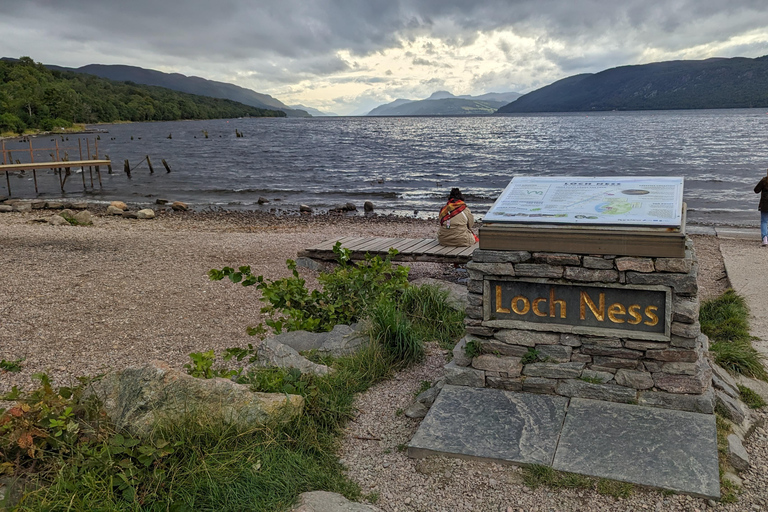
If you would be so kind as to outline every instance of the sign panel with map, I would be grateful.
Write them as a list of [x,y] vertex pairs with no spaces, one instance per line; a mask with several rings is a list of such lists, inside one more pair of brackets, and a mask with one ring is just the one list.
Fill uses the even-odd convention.
[[613,225],[628,225],[670,227],[680,227],[682,219],[683,177],[591,177],[587,178],[569,177],[514,177],[484,218],[484,222]]

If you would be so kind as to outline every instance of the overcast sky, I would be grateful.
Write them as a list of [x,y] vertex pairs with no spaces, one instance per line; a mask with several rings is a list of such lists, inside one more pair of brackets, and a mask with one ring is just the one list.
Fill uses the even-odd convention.
[[756,57],[768,54],[768,0],[271,0],[0,0],[0,57],[30,56],[38,62],[76,67],[92,63],[132,65],[228,82],[269,94],[289,105],[297,103],[342,114],[360,113],[397,98],[422,99],[439,89],[459,95],[510,91],[527,92],[573,74],[600,71],[610,67],[667,60],[741,56]]

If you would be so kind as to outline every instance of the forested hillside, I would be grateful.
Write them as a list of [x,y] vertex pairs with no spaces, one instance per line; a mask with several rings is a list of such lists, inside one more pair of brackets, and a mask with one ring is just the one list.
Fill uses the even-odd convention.
[[723,108],[751,108],[768,106],[768,55],[757,59],[741,58],[723,58],[694,61],[670,61],[642,65],[617,67],[594,74],[574,75],[527,94],[499,109],[498,113],[630,110],[696,109]]
[[21,133],[26,129],[50,130],[56,127],[68,127],[75,123],[88,123],[126,121],[160,121],[186,119],[208,119],[252,116],[257,117],[284,117],[285,113],[280,111],[257,108],[228,100],[192,95],[163,88],[116,82],[90,75],[59,71],[51,71],[28,57],[23,57],[17,61],[0,60],[0,132],[7,131]]

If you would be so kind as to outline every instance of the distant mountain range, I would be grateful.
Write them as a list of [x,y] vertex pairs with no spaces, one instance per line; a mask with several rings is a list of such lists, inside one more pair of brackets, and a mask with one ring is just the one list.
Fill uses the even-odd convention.
[[390,103],[376,107],[365,115],[372,116],[423,116],[427,115],[442,116],[491,114],[501,107],[521,96],[521,94],[515,92],[501,93],[489,93],[479,96],[472,96],[466,95],[456,96],[446,91],[437,91],[428,98],[423,100],[398,99]]
[[192,94],[217,98],[229,99],[243,104],[260,108],[281,110],[291,117],[311,117],[306,108],[300,109],[289,107],[280,101],[268,95],[231,84],[175,73],[168,73],[132,66],[91,64],[77,68],[69,68],[52,65],[46,65],[50,70],[69,71],[79,73],[89,74],[119,82],[132,82],[137,84],[157,86]]
[[327,117],[338,116],[338,114],[331,112],[324,112],[314,108],[309,107],[299,104],[295,105],[290,105],[289,108],[296,110],[302,110],[308,113],[314,117]]
[[551,112],[630,110],[654,110],[768,107],[768,55],[758,58],[718,58],[696,61],[672,61],[612,68],[595,74],[580,74],[566,78],[522,96],[511,103],[499,109],[499,113]]

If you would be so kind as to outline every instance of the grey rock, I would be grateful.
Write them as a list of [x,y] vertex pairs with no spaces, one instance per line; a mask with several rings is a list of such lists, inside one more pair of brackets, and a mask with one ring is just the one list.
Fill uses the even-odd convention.
[[579,267],[566,267],[564,273],[564,278],[574,281],[585,282],[618,282],[619,275],[617,270],[598,270]]
[[582,344],[591,345],[596,345],[602,347],[622,348],[622,342],[620,338],[614,337],[604,337],[586,336],[582,336]]
[[408,418],[416,419],[425,417],[429,409],[426,405],[422,403],[417,401],[412,404],[405,409],[404,413]]
[[692,376],[684,375],[674,375],[666,374],[662,372],[653,374],[655,387],[673,393],[700,394],[711,388],[711,371],[705,363],[705,368],[697,375]]
[[260,196],[257,200],[257,204],[261,205],[269,203],[270,201],[266,198]]
[[83,210],[88,208],[88,203],[86,202],[74,202],[70,204],[70,208],[77,210]]
[[669,348],[669,344],[662,342],[643,341],[633,340],[626,340],[624,343],[624,347],[628,349],[645,351],[646,350],[664,350]]
[[603,356],[593,356],[593,362],[592,369],[598,369],[601,371],[607,371],[621,369],[635,369],[639,366],[637,360]]
[[32,206],[31,203],[27,202],[19,202],[12,205],[13,212],[27,212],[32,210]]
[[80,211],[74,215],[73,219],[79,223],[77,224],[84,225],[90,225],[93,223],[91,214],[88,210]]
[[61,216],[65,218],[74,218],[75,213],[73,210],[66,208],[68,209],[64,209],[58,214]]
[[40,209],[44,208],[45,204],[45,201],[31,201],[31,208],[34,210]]
[[572,347],[559,345],[536,345],[535,350],[539,352],[539,358],[546,361],[565,363],[571,360]]
[[478,370],[467,367],[459,367],[452,361],[444,366],[446,383],[447,384],[459,386],[480,387],[484,387],[485,383],[485,374],[482,370]]
[[467,262],[466,268],[471,271],[476,271],[486,275],[505,276],[515,276],[515,271],[514,264],[506,262],[502,263],[481,263],[474,261]]
[[713,384],[716,389],[720,389],[733,398],[739,398],[738,382],[723,368],[711,361],[709,363],[712,371]]
[[295,261],[297,266],[302,268],[306,268],[313,271],[319,271],[323,270],[323,265],[319,262],[313,259],[306,257],[297,257]]
[[474,319],[483,320],[483,308],[479,306],[466,306],[465,313],[466,317]]
[[596,345],[586,344],[586,339],[585,342],[580,349],[582,353],[594,356],[604,356],[623,359],[629,359],[636,360],[643,356],[643,352],[637,350],[633,350],[622,348],[605,347]]
[[45,203],[45,208],[50,209],[62,209],[64,205],[60,202],[54,201],[50,201]]
[[693,297],[675,297],[673,300],[673,322],[678,322],[686,324],[693,324],[698,321],[699,313],[699,305],[700,307],[698,296]]
[[0,205],[0,213],[6,213],[11,212],[13,211],[13,207],[9,205]]
[[520,263],[516,263],[514,267],[515,269],[515,275],[523,277],[535,277],[558,278],[563,277],[564,267],[544,264]]
[[522,379],[518,378],[495,377],[491,376],[487,376],[486,381],[487,387],[506,390],[511,391],[522,391]]
[[369,338],[362,327],[358,324],[349,325],[337,324],[331,332],[317,333],[302,331],[292,331],[280,334],[270,339],[278,343],[285,345],[296,351],[305,351],[314,350],[323,355],[331,355],[335,357],[346,355],[354,352],[360,347],[367,343]]
[[638,395],[638,404],[647,406],[710,414],[714,414],[714,393],[711,388],[701,394],[680,394],[657,391],[640,391]]
[[580,347],[582,344],[582,340],[580,336],[575,334],[565,333],[560,334],[559,344],[562,345],[571,347],[575,348],[576,347]]
[[549,265],[563,265],[581,266],[581,259],[579,255],[567,253],[533,253],[533,263],[543,263]]
[[300,494],[298,504],[290,512],[379,512],[382,510],[372,505],[351,502],[342,496],[338,494],[325,491],[313,491]]
[[596,371],[588,369],[584,369],[579,377],[594,380],[598,380],[602,383],[606,383],[614,379],[614,374],[607,372]]
[[431,407],[443,387],[434,386],[418,394],[415,400],[419,403],[421,403],[427,408]]
[[252,366],[260,367],[296,368],[302,373],[313,374],[322,376],[328,374],[331,370],[329,367],[311,362],[302,356],[294,349],[277,341],[273,337],[263,341],[258,348],[258,360],[250,365],[246,366],[244,370],[246,373]]
[[471,334],[479,336],[488,337],[493,336],[494,332],[494,329],[487,327],[468,326],[464,329],[467,334]]
[[70,225],[68,221],[61,216],[59,215],[53,215],[47,219],[47,222],[55,226],[68,226]]
[[720,390],[715,390],[716,407],[718,407],[718,411],[724,412],[726,416],[738,425],[742,423],[748,415],[748,411],[745,405],[741,401],[730,396]]
[[634,272],[626,272],[627,282],[631,284],[646,285],[662,285],[671,286],[677,295],[692,296],[698,294],[698,285],[695,274],[663,274],[657,273],[649,274]]
[[469,293],[467,291],[467,305],[478,306],[482,306],[483,304],[483,298],[481,294]]
[[662,364],[660,371],[668,374],[679,375],[691,375],[689,376],[697,375],[700,370],[700,366],[699,363],[685,362],[667,362]]
[[132,219],[137,219],[137,214],[136,212],[128,211],[123,211],[121,215],[123,218]]
[[494,338],[511,345],[519,345],[527,347],[533,347],[539,345],[557,345],[560,341],[560,335],[557,333],[511,329],[504,329],[494,333]]
[[523,391],[527,392],[543,394],[554,394],[557,386],[557,379],[552,379],[536,377],[526,377],[522,382],[522,387]]
[[485,353],[517,357],[522,357],[527,354],[530,348],[528,347],[517,345],[511,345],[495,340],[484,340],[481,342],[482,350]]
[[473,358],[472,363],[472,367],[479,370],[483,370],[493,372],[505,373],[507,377],[516,377],[521,374],[522,368],[521,359],[517,357],[505,356],[498,356],[491,354],[484,354]]
[[737,382],[741,385],[747,387],[759,395],[768,403],[768,383],[763,381],[752,378],[742,375],[738,375],[734,377]]
[[466,367],[471,364],[472,360],[466,353],[466,347],[468,342],[472,341],[476,343],[481,343],[481,340],[478,338],[465,336],[456,344],[452,351],[453,355],[453,362],[458,366],[462,367]]
[[312,208],[307,205],[302,204],[299,208],[300,213],[312,213]]
[[[735,473],[730,471],[726,471],[723,475],[722,479],[727,480],[739,487],[743,487],[743,480]],[[716,505],[709,505],[714,508]]]
[[159,199],[156,199],[155,203],[159,205],[165,205],[169,203],[170,201],[167,199],[157,198]]
[[470,279],[467,283],[467,289],[469,293],[482,294],[484,286],[483,284],[483,280],[475,279]]
[[728,461],[737,471],[745,471],[749,469],[750,463],[749,456],[743,446],[741,441],[737,435],[733,434],[729,434],[727,438],[728,446]]
[[654,381],[650,373],[633,370],[619,369],[615,376],[615,380],[618,385],[640,390],[649,389],[654,386]]
[[587,355],[579,352],[573,352],[571,356],[571,361],[574,362],[591,363],[592,361],[592,356]]
[[615,259],[616,266],[619,271],[632,271],[644,273],[650,273],[655,271],[653,260],[649,258],[623,257]]
[[696,362],[699,358],[698,353],[694,350],[671,348],[672,349],[658,350],[646,350],[646,358],[666,362]]
[[155,214],[154,210],[150,209],[142,209],[137,212],[136,215],[138,219],[151,219],[155,218]]
[[614,269],[614,264],[613,260],[606,259],[601,257],[589,256],[584,256],[582,266],[588,269],[600,269],[605,270],[610,269]]
[[692,338],[698,337],[701,333],[700,325],[698,321],[696,321],[693,323],[687,323],[675,322],[673,321],[670,328],[670,332],[675,335],[683,337]]
[[529,261],[531,258],[531,253],[524,251],[498,251],[477,249],[473,252],[472,259],[473,261],[483,263],[502,263],[506,262],[511,263],[520,263]]
[[355,204],[351,202],[347,202],[346,204],[345,202],[344,209],[347,211],[356,211],[357,209],[357,208]]
[[637,399],[637,394],[635,390],[629,388],[611,384],[595,384],[575,379],[559,380],[556,391],[560,395],[575,398],[587,398],[614,402],[631,403],[635,403]]
[[561,364],[551,363],[534,363],[525,365],[523,371],[523,375],[530,377],[538,377],[555,379],[576,378],[580,376],[585,365],[584,363],[574,363],[570,362]]
[[696,348],[699,343],[697,340],[698,337],[691,337],[693,338],[683,337],[672,334],[670,337],[670,344],[672,347],[693,349]]
[[303,406],[303,398],[298,395],[287,395],[283,393],[257,393],[250,391],[249,386],[238,384],[224,378],[200,379],[171,368],[165,363],[154,361],[142,367],[128,368],[110,373],[90,384],[86,391],[86,396],[96,395],[103,404],[105,412],[118,429],[125,429],[132,433],[143,436],[149,434],[157,423],[184,421],[187,414],[194,414],[200,417],[213,418],[236,425],[240,428],[248,428],[275,419],[287,420],[300,413]]
[[109,206],[108,206],[106,211],[107,215],[122,215],[123,213],[123,209],[111,205]]
[[657,258],[655,262],[655,267],[657,272],[664,272],[688,274],[691,271],[692,263],[691,259],[687,258]]
[[364,206],[364,211],[369,213],[374,211],[374,206],[372,202],[370,201],[365,201]]

